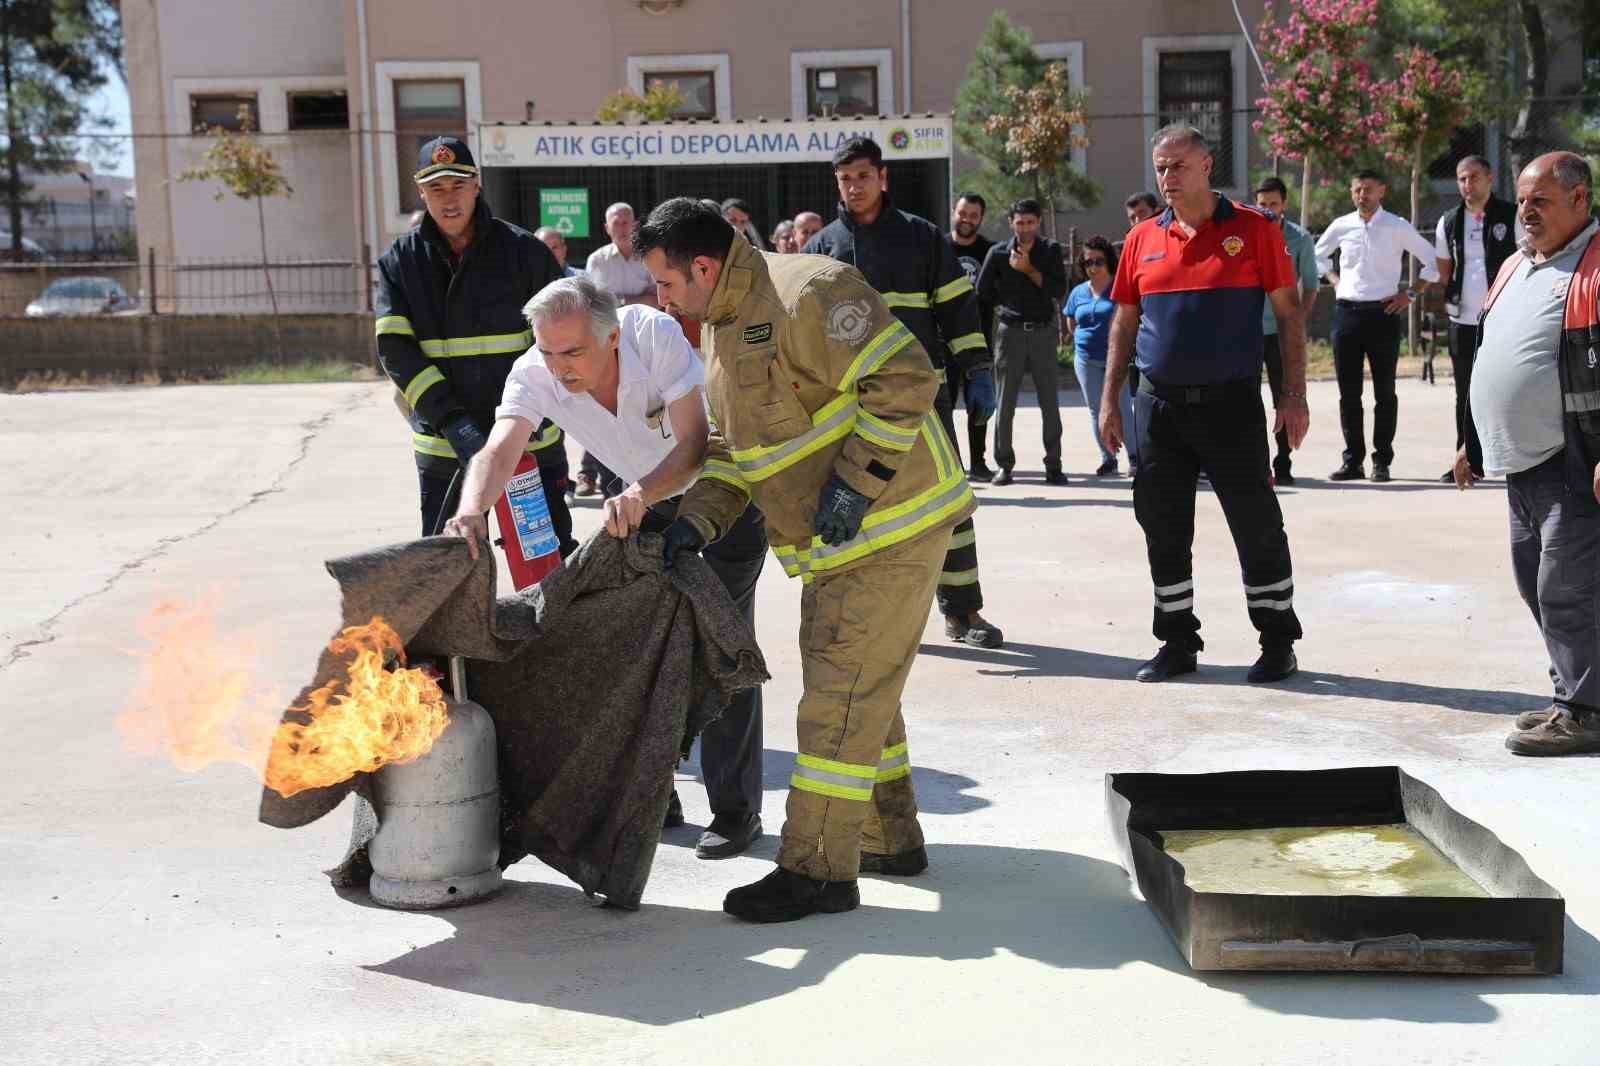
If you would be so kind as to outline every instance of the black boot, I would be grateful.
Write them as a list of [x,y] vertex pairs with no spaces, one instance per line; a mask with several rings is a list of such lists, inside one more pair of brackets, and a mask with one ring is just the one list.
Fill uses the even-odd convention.
[[860,901],[856,880],[836,882],[819,881],[777,866],[774,871],[759,881],[730,891],[725,898],[723,908],[726,913],[746,921],[768,923],[793,921],[817,913],[838,913],[856,909]]
[[663,824],[663,828],[675,828],[685,825],[685,818],[681,802],[678,794],[674,788],[669,801],[669,805],[665,814]]
[[1263,646],[1261,655],[1247,673],[1247,681],[1254,683],[1266,683],[1284,680],[1296,672],[1299,666],[1291,643],[1284,643]]
[[865,874],[873,874],[895,876],[914,876],[925,871],[928,866],[928,859],[925,847],[919,846],[908,851],[892,854],[878,854],[864,851],[860,853],[860,873]]
[[1163,644],[1154,657],[1142,664],[1134,677],[1141,682],[1159,682],[1184,674],[1194,672],[1197,668],[1197,657],[1194,651],[1183,648],[1171,641]]

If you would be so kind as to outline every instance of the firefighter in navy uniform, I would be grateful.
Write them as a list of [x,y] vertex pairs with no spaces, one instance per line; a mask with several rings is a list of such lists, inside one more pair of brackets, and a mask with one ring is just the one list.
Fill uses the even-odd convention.
[[[979,307],[974,288],[947,237],[930,221],[895,208],[887,192],[887,174],[880,146],[867,137],[852,137],[834,153],[833,166],[841,198],[836,219],[807,242],[803,252],[824,255],[856,267],[923,347],[942,377],[934,409],[954,446],[953,393],[962,385],[970,422],[986,423],[996,408],[990,356],[980,325]],[[1001,630],[980,616],[983,603],[972,519],[968,518],[955,527],[937,590],[937,603],[946,620],[946,637],[978,647],[998,648],[1004,639]]]
[[[480,194],[479,174],[467,145],[457,138],[442,135],[422,145],[414,178],[428,214],[418,227],[397,239],[380,260],[375,328],[380,362],[408,405],[420,487],[422,536],[436,532],[452,478],[484,446],[511,367],[533,342],[521,308],[537,292],[563,274],[551,251],[530,233],[493,216]],[[563,496],[568,472],[563,436],[548,420],[540,425],[527,449],[537,457],[553,524],[564,556],[575,550],[571,518]]]

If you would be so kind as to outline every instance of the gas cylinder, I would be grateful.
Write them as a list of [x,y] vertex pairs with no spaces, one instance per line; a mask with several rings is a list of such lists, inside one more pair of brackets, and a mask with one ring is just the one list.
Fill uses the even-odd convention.
[[519,591],[536,584],[560,565],[560,542],[554,528],[536,457],[524,454],[494,508],[502,538],[498,542],[505,552],[514,588]]
[[374,902],[398,909],[429,909],[456,906],[484,898],[500,888],[501,874],[498,864],[500,811],[495,728],[485,708],[466,698],[464,662],[457,656],[450,663],[455,698],[448,700],[449,723],[428,752],[410,763],[386,765],[373,775],[373,800],[381,825],[367,846],[373,872],[368,886]]

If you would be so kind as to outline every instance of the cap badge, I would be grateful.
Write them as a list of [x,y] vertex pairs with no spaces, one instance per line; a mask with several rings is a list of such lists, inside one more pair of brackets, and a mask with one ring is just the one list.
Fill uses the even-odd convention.
[[432,154],[431,159],[434,164],[450,164],[456,162],[456,156],[453,150],[447,145],[442,143],[436,146]]

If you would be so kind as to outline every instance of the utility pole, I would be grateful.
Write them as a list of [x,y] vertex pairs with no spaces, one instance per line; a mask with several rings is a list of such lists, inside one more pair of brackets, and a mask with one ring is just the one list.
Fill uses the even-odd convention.
[[96,217],[95,192],[92,174],[80,170],[77,175],[88,184],[88,191],[91,237],[91,256],[98,253],[97,222]]

